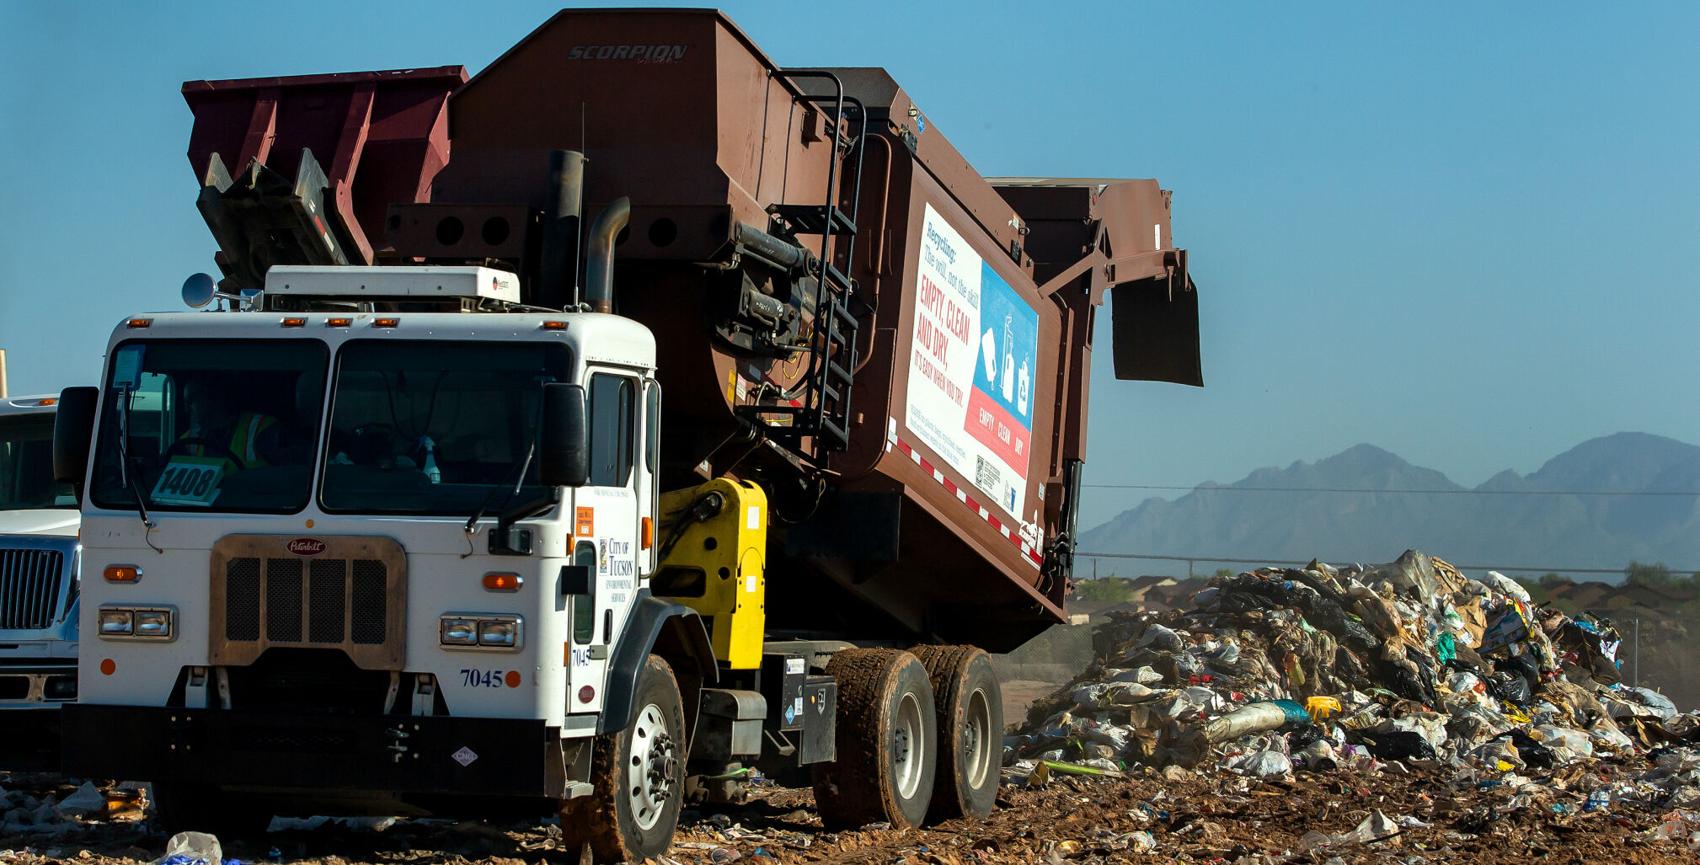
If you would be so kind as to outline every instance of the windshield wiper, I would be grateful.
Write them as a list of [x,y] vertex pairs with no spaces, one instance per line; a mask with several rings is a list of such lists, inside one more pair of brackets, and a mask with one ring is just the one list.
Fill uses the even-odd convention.
[[[529,446],[514,483],[502,500],[497,510],[504,510],[523,487],[525,478],[535,454],[536,444],[534,440]],[[486,495],[480,505],[464,525],[464,531],[467,536],[469,551],[461,557],[473,555],[472,538],[475,534],[478,521],[484,517],[490,508],[491,498],[499,489],[507,489],[503,487],[492,488]],[[495,531],[504,531],[514,519],[508,519],[505,511],[499,516]]]
[[119,467],[121,484],[131,491],[141,520],[144,526],[144,541],[158,553],[163,554],[163,550],[151,542],[151,531],[155,528],[155,524],[151,519],[146,506],[146,499],[129,467],[129,403],[130,393],[128,387],[118,387],[117,392],[118,399],[117,416],[119,431],[118,445],[120,461]]

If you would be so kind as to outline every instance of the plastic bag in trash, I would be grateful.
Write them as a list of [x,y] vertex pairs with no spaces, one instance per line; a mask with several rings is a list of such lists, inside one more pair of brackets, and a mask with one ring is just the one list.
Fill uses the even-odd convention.
[[1635,748],[1634,742],[1626,735],[1608,718],[1603,718],[1587,733],[1597,746],[1617,751],[1629,751]]
[[1526,604],[1533,602],[1527,590],[1515,581],[1496,571],[1488,571],[1482,582],[1486,583],[1502,593],[1515,597]]
[[1502,671],[1490,675],[1485,681],[1490,693],[1501,699],[1519,706],[1525,706],[1530,702],[1532,695],[1528,680],[1512,671]]
[[1650,711],[1651,715],[1662,721],[1668,721],[1674,718],[1678,713],[1676,706],[1669,698],[1651,689],[1639,687],[1620,687],[1617,691],[1643,706]]
[[67,816],[92,816],[103,815],[106,810],[106,798],[91,782],[85,781],[77,790],[56,805],[59,814]]
[[1184,646],[1183,640],[1173,629],[1151,622],[1135,644],[1135,648],[1153,648],[1160,651],[1173,652],[1180,652]]
[[1163,682],[1163,677],[1150,666],[1142,666],[1135,669],[1107,669],[1103,678],[1105,682],[1129,682],[1149,686]]
[[1536,727],[1536,732],[1540,734],[1540,742],[1550,749],[1556,761],[1562,765],[1593,757],[1593,745],[1588,735],[1579,731],[1547,724]]
[[1423,734],[1414,730],[1390,730],[1385,732],[1364,732],[1359,735],[1360,742],[1365,745],[1374,756],[1383,760],[1410,760],[1419,759],[1430,760],[1437,759],[1436,749]]
[[1316,739],[1303,746],[1295,755],[1299,763],[1305,767],[1314,771],[1330,771],[1338,767],[1338,760],[1335,749],[1330,741],[1326,739]]
[[1396,836],[1402,831],[1401,826],[1378,810],[1373,812],[1350,832],[1332,835],[1318,831],[1307,832],[1299,841],[1298,852],[1305,853],[1322,848],[1371,843]]
[[1310,718],[1304,707],[1291,700],[1255,702],[1211,721],[1203,727],[1204,738],[1211,743],[1219,743],[1256,733],[1277,730],[1289,724],[1310,724]]
[[1266,750],[1251,755],[1240,763],[1239,769],[1249,775],[1262,779],[1281,777],[1290,774],[1293,768],[1291,760],[1287,755],[1275,750]]
[[1527,768],[1522,757],[1509,738],[1499,737],[1488,741],[1474,751],[1472,755],[1485,767],[1504,770]]
[[221,844],[216,836],[206,833],[189,831],[173,835],[167,842],[164,854],[154,861],[153,865],[222,865],[223,861]]

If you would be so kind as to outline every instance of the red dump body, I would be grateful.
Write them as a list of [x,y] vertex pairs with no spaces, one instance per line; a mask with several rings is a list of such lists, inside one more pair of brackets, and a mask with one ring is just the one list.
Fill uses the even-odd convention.
[[[762,481],[776,510],[768,571],[768,627],[856,638],[939,639],[1007,650],[1062,617],[1085,430],[1093,310],[1108,289],[1116,300],[1117,376],[1199,383],[1195,293],[1169,231],[1169,196],[1152,181],[1009,181],[997,186],[980,177],[883,70],[782,71],[724,16],[708,10],[563,10],[462,87],[447,102],[449,159],[439,173],[437,125],[412,122],[397,159],[365,157],[335,182],[353,185],[353,214],[379,259],[436,262],[497,260],[522,273],[531,301],[560,306],[571,289],[536,277],[541,236],[558,194],[553,151],[584,153],[583,214],[587,220],[619,196],[630,197],[633,216],[617,247],[614,306],[657,333],[665,399],[664,484],[683,487],[706,475],[729,474]],[[797,213],[830,205],[844,217],[823,258],[848,280],[842,296],[851,331],[844,344],[804,352],[831,316],[813,294],[821,268],[800,276],[754,265],[764,249],[742,225],[819,256],[822,238]],[[787,438],[783,420],[762,412],[819,400],[816,370],[830,361],[854,368],[841,441],[822,433]],[[220,109],[186,86],[196,120],[192,161],[219,147],[248,147],[256,110]],[[362,112],[316,77],[299,91],[356,120]],[[306,141],[288,122],[294,90],[275,89],[278,141]],[[360,194],[369,172],[380,172],[390,205],[387,222]],[[349,146],[353,120],[313,149],[323,164]],[[796,341],[749,335],[773,308]],[[457,73],[450,68],[408,78],[447,97]],[[349,93],[396,72],[338,85]]]

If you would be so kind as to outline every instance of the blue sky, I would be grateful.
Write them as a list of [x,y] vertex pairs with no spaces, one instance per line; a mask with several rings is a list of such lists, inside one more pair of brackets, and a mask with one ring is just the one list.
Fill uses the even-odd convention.
[[[1700,441],[1694,332],[1700,320],[1700,113],[1693,110],[1700,4],[1494,4],[809,4],[728,2],[723,7],[782,65],[885,65],[975,166],[987,175],[1154,176],[1175,191],[1175,238],[1190,250],[1201,292],[1207,389],[1112,381],[1103,350],[1092,402],[1088,481],[1173,484],[1235,480],[1254,467],[1318,458],[1367,440],[1471,484],[1506,466],[1523,472],[1585,438],[1629,428]],[[108,329],[130,311],[172,308],[183,277],[211,267],[212,239],[192,206],[197,183],[184,155],[191,118],[177,91],[181,80],[462,63],[476,72],[560,4],[431,2],[396,4],[298,2],[243,12],[229,4],[1,2],[0,12],[0,330],[14,393],[48,391],[94,379]],[[1083,520],[1089,526],[1138,501],[1137,491],[1094,491]]]

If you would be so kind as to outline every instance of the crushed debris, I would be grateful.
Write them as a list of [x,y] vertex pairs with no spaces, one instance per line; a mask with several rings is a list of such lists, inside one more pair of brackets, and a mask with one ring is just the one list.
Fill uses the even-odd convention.
[[[1096,633],[1098,659],[1084,674],[1036,705],[1028,723],[1005,739],[1005,784],[992,817],[907,831],[879,823],[840,833],[822,828],[809,791],[758,784],[743,805],[687,810],[664,865],[711,863],[1087,863],[1171,861],[1269,865],[1298,862],[1492,862],[1560,854],[1568,861],[1692,862],[1700,848],[1700,719],[1654,691],[1629,687],[1617,677],[1617,635],[1609,622],[1571,618],[1531,605],[1515,583],[1492,574],[1474,581],[1441,561],[1412,551],[1388,566],[1258,570],[1215,580],[1184,611],[1115,615]],[[0,862],[27,865],[51,861],[127,865],[194,860],[339,865],[367,863],[554,863],[579,861],[550,819],[455,821],[414,818],[274,820],[270,832],[253,838],[200,839],[193,847],[152,830],[141,787],[0,773]]]

